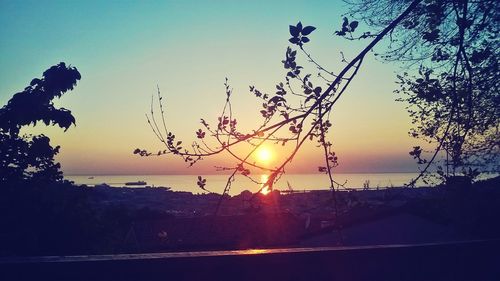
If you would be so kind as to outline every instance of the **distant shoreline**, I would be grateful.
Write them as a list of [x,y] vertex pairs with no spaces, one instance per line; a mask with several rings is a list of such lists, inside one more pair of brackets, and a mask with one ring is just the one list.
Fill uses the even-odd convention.
[[[123,187],[128,182],[145,181],[146,185],[152,187],[163,186],[171,188],[174,191],[184,191],[194,193],[203,193],[205,192],[197,186],[197,175],[116,175],[102,176],[98,175],[72,176],[66,175],[65,179],[72,181],[76,184],[83,185],[83,184],[92,186],[102,184],[107,184],[114,187]],[[344,184],[343,188],[354,189],[362,189],[367,186],[370,189],[380,189],[388,187],[401,187],[408,183],[418,175],[418,173],[377,173],[367,174],[363,173],[357,174],[348,174],[334,173],[334,178],[337,183]],[[329,189],[330,185],[327,175],[316,173],[314,174],[285,174],[275,185],[274,189],[287,190],[291,187],[294,190],[322,190]],[[256,192],[260,189],[261,185],[257,184],[242,176],[237,176],[236,181],[233,183],[229,195],[236,195],[245,190],[252,192]],[[207,189],[212,192],[218,193],[222,193],[227,181],[227,175],[202,175],[207,181]],[[421,181],[417,183],[417,187],[440,184],[436,181],[428,184]],[[260,175],[256,175],[257,180],[261,180]]]
[[[197,186],[197,175],[116,175],[102,176],[96,175],[74,176],[65,175],[65,178],[72,181],[76,184],[94,185],[105,184],[116,187],[122,187],[128,182],[144,181],[147,185],[152,187],[161,186],[169,187],[174,191],[185,191],[195,193],[203,193],[204,191]],[[346,188],[362,188],[367,185],[370,187],[375,188],[403,186],[417,176],[417,173],[398,173],[346,174],[334,173],[334,179]],[[326,175],[318,173],[312,174],[284,174],[275,185],[275,189],[286,190],[290,188],[296,190],[320,190],[329,189],[330,183]],[[237,176],[236,181],[232,185],[230,192],[231,195],[236,195],[245,190],[252,192],[256,192],[261,188],[262,184],[257,184],[242,176]],[[226,184],[228,175],[202,175],[207,181],[207,190],[221,194]],[[257,181],[262,181],[260,174],[254,176]]]

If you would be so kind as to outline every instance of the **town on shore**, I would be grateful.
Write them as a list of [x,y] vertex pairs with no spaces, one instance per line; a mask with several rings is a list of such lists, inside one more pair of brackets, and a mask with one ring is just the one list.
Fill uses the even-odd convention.
[[132,221],[123,237],[123,250],[135,252],[199,250],[208,249],[238,249],[270,247],[338,246],[431,243],[498,237],[500,226],[493,217],[500,209],[500,192],[497,187],[500,183],[500,177],[474,183],[472,187],[458,188],[444,186],[412,188],[400,187],[373,190],[338,190],[334,196],[331,190],[291,191],[273,191],[267,195],[245,191],[233,196],[211,193],[199,194],[172,191],[169,187],[147,187],[121,188],[99,185],[92,187],[91,201],[98,208],[125,206],[147,214]]

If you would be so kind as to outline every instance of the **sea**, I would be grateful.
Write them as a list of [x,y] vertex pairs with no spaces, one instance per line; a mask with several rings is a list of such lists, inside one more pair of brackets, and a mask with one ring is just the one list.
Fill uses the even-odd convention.
[[[146,182],[148,187],[168,187],[175,191],[185,191],[195,193],[205,193],[197,184],[198,175],[66,175],[66,179],[72,181],[76,184],[83,184],[91,186],[102,184],[104,183],[114,187],[124,187],[126,182],[135,182],[142,181]],[[408,183],[419,175],[416,173],[339,173],[333,175],[334,180],[344,188],[357,189],[362,189],[367,186],[371,189],[397,187],[401,187]],[[286,174],[282,176],[274,186],[274,189],[299,191],[308,190],[322,190],[329,189],[329,179],[326,174]],[[245,190],[256,192],[262,187],[261,183],[267,181],[267,175],[263,174],[256,177],[254,182],[243,176],[236,176],[234,180],[231,184],[230,195],[236,195]],[[200,175],[206,180],[206,184],[205,188],[211,192],[222,193],[225,187],[229,177],[228,175]],[[423,186],[424,182],[417,182],[417,186]],[[130,188],[144,186],[126,186]]]

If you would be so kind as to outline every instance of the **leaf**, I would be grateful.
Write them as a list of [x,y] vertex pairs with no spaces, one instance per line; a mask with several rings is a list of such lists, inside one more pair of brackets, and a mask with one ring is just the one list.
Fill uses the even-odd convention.
[[300,33],[300,31],[296,26],[290,25],[289,27],[289,31],[291,35],[291,36],[296,37],[298,37]]
[[347,18],[345,17],[343,18],[343,22],[342,26],[343,28],[347,27],[348,23],[349,23]]
[[289,39],[289,42],[293,44],[298,44],[300,41],[301,40],[297,37],[293,37]]
[[302,27],[303,29],[302,25],[303,24],[299,21],[297,25],[298,26],[296,26],[300,33],[301,31],[302,33]]
[[273,103],[276,104],[281,101],[286,102],[286,101],[283,97],[279,96],[276,96],[272,97],[269,101],[269,103]]
[[301,40],[303,43],[306,43],[310,41],[311,40],[307,37],[302,37]]
[[200,176],[198,176],[198,178],[197,185],[202,189],[206,191],[209,191],[205,189],[206,181],[206,179],[204,179]]
[[205,132],[200,129],[196,132],[197,138],[202,139],[205,137]]
[[315,27],[311,26],[307,26],[305,27],[304,27],[301,33],[303,36],[307,36],[308,35],[316,29]]
[[351,29],[352,32],[354,32],[357,27],[359,23],[358,21],[354,21],[349,24],[349,25]]
[[305,99],[304,104],[305,104],[315,97],[314,95],[311,95],[309,96]]

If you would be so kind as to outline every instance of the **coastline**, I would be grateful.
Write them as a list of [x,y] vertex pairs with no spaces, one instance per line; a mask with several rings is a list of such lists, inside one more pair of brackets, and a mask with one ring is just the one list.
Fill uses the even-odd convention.
[[[145,181],[150,187],[163,186],[171,187],[173,191],[186,191],[194,193],[204,192],[197,185],[197,175],[90,175],[79,175],[77,176],[65,175],[65,178],[75,182],[75,184],[96,185],[105,183],[111,186],[118,187],[124,186],[126,182]],[[403,186],[418,174],[416,173],[374,173],[370,174],[360,173],[341,174],[334,174],[335,180],[349,188],[361,189],[368,180],[370,188],[377,188]],[[300,190],[319,190],[328,189],[329,185],[328,177],[323,174],[317,173],[311,174],[285,174],[275,185],[277,189],[285,190],[289,188]],[[207,189],[213,192],[222,193],[228,176],[220,173],[219,175],[200,175],[207,180]],[[244,177],[238,177],[231,187],[230,195],[236,195],[245,190],[255,192],[261,187]],[[256,177],[259,179],[260,175]]]
[[[489,224],[487,229],[480,226],[491,220],[500,208],[500,192],[495,188],[500,178],[478,183],[468,189],[449,187],[395,188],[373,190],[339,190],[336,195],[337,213],[329,190],[316,190],[286,194],[274,191],[267,195],[254,195],[247,191],[234,196],[227,195],[220,201],[220,195],[212,193],[202,194],[174,191],[164,188],[118,188],[101,186],[92,189],[95,206],[102,208],[121,206],[153,214],[134,220],[126,236],[126,244],[142,251],[177,251],[207,249],[239,249],[260,247],[293,246],[315,247],[336,245],[343,239],[342,245],[365,245],[419,243],[481,239],[487,237],[498,237],[500,229],[496,224]],[[471,208],[477,210],[471,218]],[[216,217],[214,212],[221,201]]]

